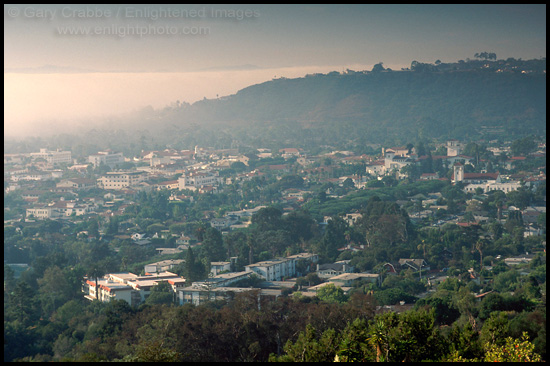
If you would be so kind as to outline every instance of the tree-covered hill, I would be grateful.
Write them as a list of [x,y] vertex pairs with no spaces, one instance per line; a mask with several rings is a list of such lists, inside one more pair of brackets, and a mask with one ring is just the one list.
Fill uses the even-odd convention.
[[[137,154],[142,150],[161,149],[167,146],[183,149],[191,148],[196,145],[223,148],[242,146],[277,148],[284,146],[299,146],[310,151],[323,145],[337,146],[356,151],[369,144],[395,145],[428,139],[446,140],[450,138],[462,140],[512,140],[531,135],[545,136],[546,132],[546,59],[524,61],[511,59],[494,61],[478,60],[445,64],[424,64],[414,61],[410,70],[392,71],[379,66],[371,71],[351,71],[309,75],[293,79],[280,78],[244,88],[233,95],[212,99],[205,99],[191,104],[178,102],[159,110],[148,107],[129,115],[91,124],[93,130],[83,130],[81,136],[59,135],[50,139],[52,145],[65,146],[77,145],[88,146],[92,152],[115,144],[128,155]],[[28,142],[35,146],[38,142]]]
[[366,142],[396,142],[422,138],[455,138],[459,139],[528,134],[544,134],[546,115],[546,77],[544,73],[501,73],[478,69],[466,71],[428,72],[406,71],[358,72],[319,74],[293,79],[277,79],[243,89],[234,95],[214,100],[204,100],[165,112],[161,120],[167,124],[213,126],[230,129],[252,137],[267,134],[278,140],[282,138],[293,140],[306,135],[313,136],[320,144],[329,136],[333,139],[354,139]]

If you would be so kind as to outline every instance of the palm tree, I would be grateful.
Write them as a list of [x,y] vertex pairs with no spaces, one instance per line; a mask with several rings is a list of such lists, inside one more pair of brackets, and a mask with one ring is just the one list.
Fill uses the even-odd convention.
[[96,299],[100,300],[99,299],[99,295],[98,278],[103,276],[104,274],[105,276],[105,270],[104,266],[99,263],[95,262],[97,263],[93,263],[89,266],[88,273],[89,277],[91,278],[95,278],[95,285]]
[[476,243],[475,245],[477,250],[480,254],[480,272],[483,267],[483,248],[484,242],[483,238],[480,238]]
[[387,337],[385,333],[385,324],[381,321],[377,321],[372,327],[369,331],[370,336],[367,340],[371,345],[375,347],[376,353],[376,362],[380,362],[381,358],[384,360],[387,358],[388,349],[385,350],[386,356],[383,355],[385,347],[387,343]]
[[417,247],[418,250],[422,249],[423,251],[423,259],[427,258],[426,257],[426,246],[424,238],[422,241],[422,244],[419,244]]

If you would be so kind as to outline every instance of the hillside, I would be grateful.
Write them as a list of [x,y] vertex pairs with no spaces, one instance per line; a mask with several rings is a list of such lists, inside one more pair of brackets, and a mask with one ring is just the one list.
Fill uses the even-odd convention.
[[217,99],[205,99],[192,104],[177,104],[158,110],[146,108],[129,116],[110,119],[94,124],[95,128],[82,131],[81,136],[61,135],[52,138],[51,144],[88,150],[92,153],[115,144],[128,155],[139,154],[140,150],[162,149],[166,146],[185,149],[198,145],[222,148],[242,146],[272,148],[299,146],[314,153],[326,145],[364,153],[370,144],[383,145],[414,143],[424,139],[435,139],[441,141],[451,138],[467,141],[478,140],[513,140],[529,135],[546,136],[546,60],[542,60],[473,61],[434,65],[417,63],[412,70],[400,71],[356,72],[317,74],[294,79],[277,79],[244,88],[235,94]]
[[[546,108],[546,74],[499,73],[475,70],[473,71],[441,72],[387,71],[373,73],[335,73],[312,75],[296,79],[277,79],[243,89],[234,95],[214,100],[203,100],[190,105],[164,112],[161,121],[182,126],[193,124],[203,127],[214,127],[244,133],[250,138],[277,131],[276,139],[295,139],[305,133],[316,138],[321,144],[325,134],[336,140],[344,140],[351,136],[364,142],[407,141],[423,138],[491,138],[508,135],[545,134]],[[282,126],[291,127],[286,133]],[[245,125],[247,130],[238,130]]]

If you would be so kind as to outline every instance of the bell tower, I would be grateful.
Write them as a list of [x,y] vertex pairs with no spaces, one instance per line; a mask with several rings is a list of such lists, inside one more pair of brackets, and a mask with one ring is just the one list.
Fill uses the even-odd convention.
[[459,164],[458,162],[454,164],[454,182],[455,184],[458,182],[462,182],[464,178],[464,167],[460,162]]

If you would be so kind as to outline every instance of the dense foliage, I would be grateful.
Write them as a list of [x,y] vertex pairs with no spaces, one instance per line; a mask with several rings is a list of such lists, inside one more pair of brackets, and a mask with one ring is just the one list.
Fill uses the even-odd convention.
[[[505,226],[493,221],[483,226],[461,227],[454,225],[420,229],[411,224],[408,212],[393,201],[400,196],[441,189],[444,197],[462,202],[461,193],[438,182],[424,182],[376,189],[363,198],[361,190],[353,194],[361,198],[356,204],[363,216],[352,227],[337,214],[321,229],[308,211],[298,210],[285,216],[275,205],[259,210],[252,218],[251,227],[223,235],[200,220],[179,222],[182,216],[199,217],[205,204],[214,205],[219,195],[207,195],[193,202],[171,204],[163,191],[140,195],[125,215],[100,222],[94,219],[66,226],[52,220],[5,227],[5,256],[12,262],[28,262],[32,265],[16,279],[11,267],[5,266],[4,285],[5,360],[138,360],[231,361],[304,360],[405,360],[484,359],[486,351],[500,358],[505,338],[520,339],[526,331],[530,341],[521,340],[529,357],[546,359],[545,326],[545,257],[540,255],[522,268],[530,274],[521,276],[522,269],[510,268],[495,257],[540,251],[543,238],[518,235],[518,218],[511,214]],[[105,304],[83,300],[80,290],[82,277],[121,271],[142,272],[144,264],[160,259],[152,248],[140,248],[108,234],[129,223],[135,226],[132,231],[158,232],[161,228],[177,234],[197,235],[204,245],[173,257],[186,259],[186,265],[174,270],[192,282],[206,278],[209,261],[238,257],[235,270],[242,270],[245,264],[305,250],[319,253],[321,263],[348,258],[358,271],[374,271],[384,276],[381,286],[358,281],[347,296],[339,288],[327,286],[312,299],[299,293],[302,287],[319,283],[319,278],[305,265],[295,287],[276,300],[256,297],[253,293],[236,296],[226,304],[173,306],[172,295],[159,286],[139,308],[131,308],[124,301]],[[451,276],[438,286],[428,283],[425,275],[408,270],[396,275],[388,274],[384,263],[415,257],[424,257],[434,269],[444,270]],[[406,313],[374,316],[375,307],[400,303],[416,303],[415,308]],[[488,195],[483,205],[490,207],[497,199],[504,202],[518,199],[514,194],[496,194]],[[337,250],[350,243],[365,245],[364,249],[355,253]],[[470,278],[470,267],[489,281],[476,282]],[[168,239],[154,239],[158,246],[174,245]],[[471,292],[491,292],[478,301]],[[430,289],[437,289],[429,297],[420,299],[419,295]],[[496,262],[491,272],[481,268]],[[100,227],[104,236],[101,240],[96,237]],[[490,237],[481,237],[483,232],[492,233]],[[80,234],[85,228],[89,237]]]

